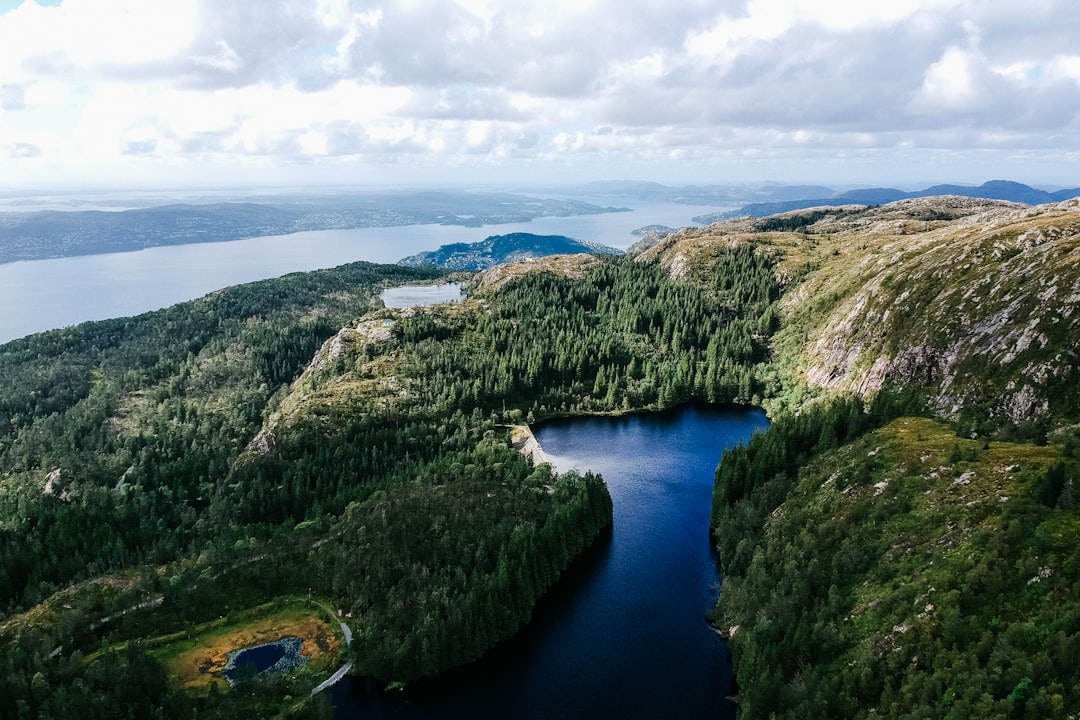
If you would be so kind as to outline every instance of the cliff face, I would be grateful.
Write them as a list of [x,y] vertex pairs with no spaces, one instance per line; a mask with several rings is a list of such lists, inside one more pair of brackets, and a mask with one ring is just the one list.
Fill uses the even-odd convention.
[[[805,331],[800,368],[808,384],[868,394],[888,383],[926,385],[933,389],[933,405],[946,416],[954,416],[965,406],[980,406],[1016,422],[1047,415],[1052,409],[1066,410],[1075,386],[1074,368],[1080,355],[1080,313],[1074,312],[1080,299],[1080,202],[1074,201],[1028,209],[998,207],[910,234],[890,237],[871,231],[840,232],[839,243],[848,245],[808,278],[805,287],[785,300],[783,307],[795,330]],[[940,210],[943,203],[925,201],[909,205]],[[863,281],[859,287],[849,281],[852,274]]]
[[1080,199],[1034,207],[956,197],[937,197],[902,201],[876,208],[811,209],[763,219],[742,219],[677,233],[642,255],[642,260],[659,262],[675,275],[692,275],[694,265],[706,265],[710,247],[748,242],[780,258],[776,269],[787,289],[780,305],[783,328],[775,339],[776,359],[791,379],[819,389],[871,395],[888,383],[928,387],[936,410],[952,418],[968,407],[1019,423],[1052,414],[1074,414],[1079,398],[1075,372],[1080,352]]

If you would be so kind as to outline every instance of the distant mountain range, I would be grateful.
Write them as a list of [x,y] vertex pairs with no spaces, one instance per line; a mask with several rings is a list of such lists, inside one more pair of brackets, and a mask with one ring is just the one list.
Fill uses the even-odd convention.
[[594,242],[577,240],[561,235],[537,235],[529,233],[514,233],[510,234],[490,236],[482,241],[474,243],[457,243],[445,245],[433,251],[423,252],[400,260],[398,264],[413,267],[432,265],[449,269],[473,271],[482,270],[504,263],[532,259],[551,255],[593,253],[621,255],[623,251]]
[[[733,185],[669,186],[650,182],[620,181],[589,183],[571,187],[539,188],[532,194],[454,190],[370,190],[324,195],[259,195],[256,202],[217,202],[174,204],[117,211],[82,210],[72,211],[0,212],[0,263],[136,250],[157,246],[225,241],[314,230],[435,224],[480,227],[494,224],[527,222],[540,217],[585,215],[629,211],[624,205],[639,206],[644,203],[676,203],[709,207],[713,212],[692,218],[702,225],[734,217],[750,216],[761,217],[815,206],[878,205],[902,199],[943,195],[1042,204],[1080,196],[1080,188],[1045,191],[1012,181],[996,180],[979,186],[939,185],[911,192],[893,188],[862,188],[840,192],[822,185],[784,185],[776,183]],[[611,208],[595,204],[597,198],[617,204]]]
[[1057,202],[1080,196],[1080,188],[1064,189],[1052,192],[1037,189],[1021,183],[1003,180],[993,180],[976,187],[948,184],[937,185],[920,190],[910,192],[892,188],[873,188],[857,189],[818,197],[750,203],[737,210],[701,215],[692,219],[702,225],[731,218],[748,216],[761,217],[813,207],[857,204],[862,205],[879,205],[903,199],[950,195],[972,198],[1010,201],[1034,205]]
[[834,189],[819,185],[788,185],[770,182],[758,184],[669,186],[653,182],[633,181],[599,181],[562,189],[548,188],[552,192],[572,192],[581,197],[605,198],[698,205],[728,206],[760,201],[782,201],[827,196],[835,193]]

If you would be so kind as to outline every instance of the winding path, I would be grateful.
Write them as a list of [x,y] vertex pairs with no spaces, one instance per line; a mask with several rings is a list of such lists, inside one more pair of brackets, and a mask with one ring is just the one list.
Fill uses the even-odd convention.
[[[339,682],[352,668],[353,664],[351,661],[346,663],[335,672],[334,674],[314,688],[311,692],[312,696],[323,691]],[[344,621],[340,621],[340,626],[345,642],[346,647],[351,646],[353,636],[351,629]],[[336,617],[334,612],[324,603],[315,600],[314,602],[326,612],[330,617]]]
[[352,663],[348,662],[340,668],[329,678],[311,690],[311,695],[313,696],[332,686],[342,679],[352,668]]

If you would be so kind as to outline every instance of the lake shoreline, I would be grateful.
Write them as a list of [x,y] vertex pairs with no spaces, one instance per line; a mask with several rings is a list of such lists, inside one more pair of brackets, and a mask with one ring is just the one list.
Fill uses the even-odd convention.
[[614,715],[632,719],[662,716],[676,706],[684,717],[732,718],[730,650],[705,618],[721,583],[709,529],[714,470],[724,447],[746,442],[753,432],[769,425],[763,409],[752,406],[691,402],[660,410],[551,417],[528,426],[556,472],[590,471],[602,474],[615,505],[613,525],[568,565],[557,582],[540,597],[529,623],[476,661],[388,694],[371,678],[355,677],[334,689],[335,717],[341,719],[463,720],[476,717],[567,718],[572,720]]

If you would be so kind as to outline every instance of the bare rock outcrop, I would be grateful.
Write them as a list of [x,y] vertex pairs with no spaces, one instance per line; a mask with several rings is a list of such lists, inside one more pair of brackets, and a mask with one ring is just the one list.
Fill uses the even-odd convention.
[[[931,387],[934,406],[948,416],[964,405],[984,406],[993,414],[1018,422],[1048,414],[1054,403],[1064,401],[1057,392],[1080,360],[1080,313],[1075,312],[1080,284],[1080,203],[1076,200],[1032,208],[1011,203],[960,198],[922,198],[893,204],[845,225],[839,217],[828,218],[834,250],[798,290],[783,300],[784,314],[806,337],[801,349],[803,378],[811,385],[871,395],[889,383]],[[928,221],[928,227],[898,240],[886,230],[913,217],[944,217],[951,212],[956,218]]]

